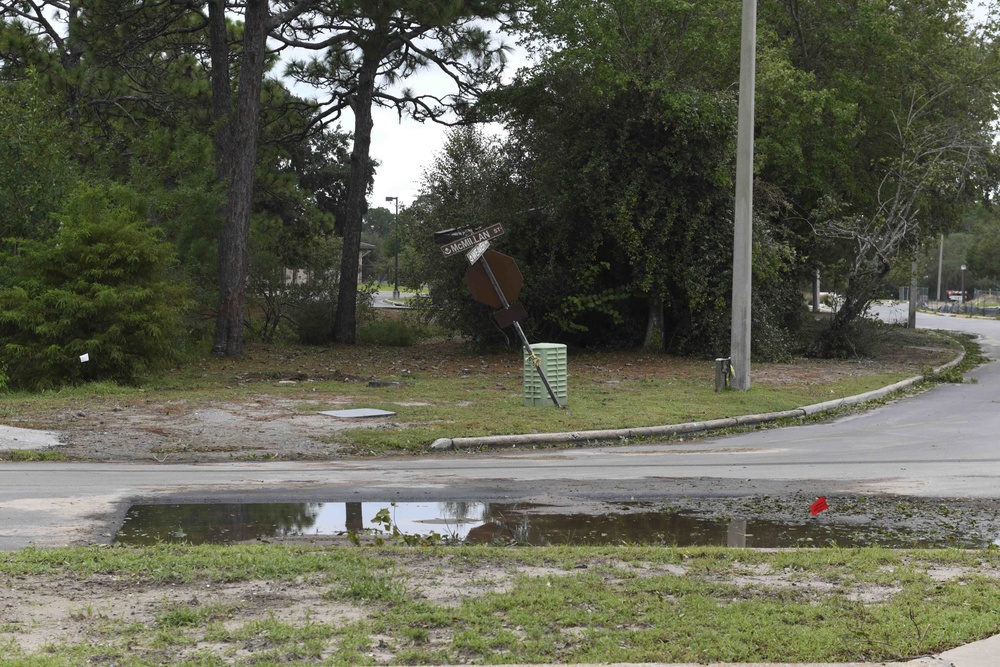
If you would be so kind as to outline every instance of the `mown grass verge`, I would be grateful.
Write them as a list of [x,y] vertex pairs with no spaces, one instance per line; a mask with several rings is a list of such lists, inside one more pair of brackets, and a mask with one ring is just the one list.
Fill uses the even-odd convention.
[[153,407],[161,414],[189,413],[211,404],[279,401],[296,414],[312,414],[321,409],[363,407],[384,409],[396,413],[383,427],[340,430],[326,437],[339,454],[369,455],[390,452],[422,452],[438,438],[612,429],[662,425],[784,410],[869,391],[918,374],[954,358],[961,346],[955,339],[933,332],[882,326],[873,357],[843,360],[796,359],[784,364],[754,364],[749,392],[714,391],[712,362],[631,351],[569,351],[569,396],[567,409],[523,406],[522,358],[519,350],[481,352],[455,341],[433,341],[408,347],[359,346],[323,348],[250,348],[242,360],[201,359],[174,370],[140,388],[98,384],[39,394],[8,394],[0,405],[0,422],[19,426],[59,429],[69,415]]
[[[941,651],[1000,632],[1000,551],[894,551],[876,548],[779,551],[660,547],[430,548],[373,548],[254,545],[30,550],[0,556],[0,579],[17,605],[0,606],[0,666],[89,664],[144,665],[312,665],[618,662],[828,662],[901,660]],[[59,594],[72,600],[60,608],[51,601]]]

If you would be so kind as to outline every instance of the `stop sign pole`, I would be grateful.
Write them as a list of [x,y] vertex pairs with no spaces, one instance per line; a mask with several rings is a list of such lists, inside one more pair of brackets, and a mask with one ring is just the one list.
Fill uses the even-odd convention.
[[[521,341],[523,348],[528,354],[540,378],[555,406],[560,408],[562,407],[543,370],[539,359],[532,350],[525,334],[519,322],[515,321],[513,325]],[[500,299],[504,309],[509,309],[510,305],[499,284],[485,256],[478,260],[482,265]]]
[[[491,227],[480,230],[441,246],[442,251],[447,257],[467,248],[466,256],[471,266],[478,262],[485,272],[504,310],[510,310],[510,304],[487,259],[486,251],[489,246],[489,239],[504,233],[502,226],[498,224]],[[519,321],[514,320],[513,325],[524,349],[531,359],[537,373],[555,406],[559,408],[564,407],[560,403],[542,368],[540,360],[534,353]]]

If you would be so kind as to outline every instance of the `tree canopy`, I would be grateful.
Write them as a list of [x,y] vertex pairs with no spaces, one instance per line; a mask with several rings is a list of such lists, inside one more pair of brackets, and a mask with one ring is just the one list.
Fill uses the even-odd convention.
[[[354,343],[356,332],[356,284],[363,219],[368,207],[366,200],[374,170],[370,155],[373,106],[390,107],[415,119],[446,122],[449,115],[458,123],[482,93],[497,84],[504,64],[504,49],[483,26],[483,20],[498,18],[515,6],[507,0],[427,1],[393,0],[389,2],[359,0],[318,7],[316,12],[305,13],[275,37],[283,44],[322,53],[308,61],[291,61],[286,72],[291,78],[327,92],[328,97],[321,101],[317,119],[336,118],[348,107],[354,114],[353,146],[350,159],[351,171],[338,228],[344,239],[334,336],[338,342]],[[440,70],[454,82],[454,91],[442,95],[425,93],[407,87],[397,91],[395,85],[428,68]]]
[[[671,349],[719,353],[729,332],[721,314],[727,309],[731,162],[738,63],[739,8],[725,2],[604,0],[536,1],[511,25],[536,60],[480,109],[506,123],[510,135],[501,153],[510,156],[503,176],[520,205],[509,208],[506,222],[519,230],[515,240],[503,240],[532,264],[530,284],[542,285],[530,308],[551,336],[593,342],[612,331],[624,341],[642,340]],[[758,28],[754,272],[755,354],[773,354],[784,347],[780,333],[795,325],[801,297],[798,288],[818,269],[846,288],[847,302],[812,351],[821,355],[837,353],[839,339],[878,292],[896,260],[908,263],[921,244],[958,224],[967,209],[995,189],[998,55],[995,20],[974,28],[958,0],[921,0],[903,5],[882,0],[846,4],[829,0],[782,0],[762,7]],[[425,186],[429,195],[450,188],[431,178]],[[637,303],[647,304],[646,327],[638,326]]]
[[[728,348],[735,124],[740,14],[731,0],[337,0],[207,0],[203,2],[0,0],[0,236],[0,281],[8,320],[0,344],[26,347],[60,313],[25,304],[52,304],[47,291],[89,313],[81,295],[101,292],[105,276],[74,288],[41,279],[41,265],[79,260],[42,251],[55,240],[81,249],[92,242],[66,228],[92,228],[148,249],[159,274],[134,279],[188,297],[153,307],[164,334],[209,340],[215,355],[239,355],[246,335],[265,340],[355,341],[361,233],[395,258],[386,236],[400,226],[402,277],[431,285],[430,304],[438,321],[486,344],[510,340],[463,290],[461,263],[440,261],[433,230],[502,223],[507,231],[496,246],[517,258],[526,279],[522,294],[533,335],[580,345],[632,345],[714,357]],[[892,275],[950,230],[962,229],[972,241],[965,260],[983,280],[996,275],[994,207],[1000,172],[996,135],[1000,110],[1000,24],[996,2],[984,22],[972,24],[962,0],[863,1],[778,0],[761,4],[758,20],[753,343],[756,357],[786,357],[802,312],[800,289],[818,268],[847,298],[813,354],[838,354],[855,320]],[[399,215],[367,202],[378,165],[371,160],[372,108],[382,106],[419,120],[457,125],[423,181],[421,194]],[[127,336],[119,339],[141,357],[106,376],[129,381],[163,359]],[[504,80],[505,40],[517,40],[532,56],[531,64]],[[418,72],[441,71],[453,86],[443,93],[422,88]],[[494,137],[471,126],[487,119],[506,128]],[[294,293],[297,277],[308,275],[316,288]],[[349,109],[356,123],[347,132],[336,124]],[[309,85],[318,97],[305,100],[291,86]],[[115,297],[133,303],[132,282]],[[52,367],[81,370],[62,359]]]

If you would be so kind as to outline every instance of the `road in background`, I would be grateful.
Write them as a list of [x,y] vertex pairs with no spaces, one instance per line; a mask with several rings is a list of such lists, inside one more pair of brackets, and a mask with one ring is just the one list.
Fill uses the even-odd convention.
[[[176,496],[190,502],[351,501],[466,500],[488,501],[537,499],[560,504],[586,499],[650,499],[694,495],[712,496],[795,493],[884,493],[927,497],[1000,498],[1000,367],[992,362],[969,374],[977,383],[945,385],[862,414],[854,414],[823,423],[666,444],[566,450],[506,451],[490,455],[446,454],[412,458],[296,463],[292,462],[179,465],[12,463],[0,465],[0,549],[108,541],[130,503]],[[919,315],[918,327],[954,329],[980,335],[985,353],[992,359],[1000,357],[1000,321]]]

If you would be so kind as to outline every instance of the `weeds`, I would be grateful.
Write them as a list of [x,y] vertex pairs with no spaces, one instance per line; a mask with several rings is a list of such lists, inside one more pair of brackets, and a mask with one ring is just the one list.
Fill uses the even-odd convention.
[[[902,660],[933,653],[1000,632],[1000,551],[848,549],[764,551],[709,548],[607,547],[489,548],[328,548],[273,546],[192,548],[161,546],[138,549],[67,549],[54,552],[27,551],[0,555],[0,577],[19,582],[14,592],[26,602],[3,614],[28,613],[33,588],[56,591],[66,582],[85,583],[96,573],[115,588],[73,586],[79,609],[68,617],[33,623],[0,622],[0,665],[153,664],[222,665],[239,653],[249,654],[255,664],[364,664],[373,662],[406,663],[833,662]],[[47,648],[23,650],[18,642],[51,636]],[[161,568],[185,574],[167,581],[149,575]],[[270,591],[257,602],[248,599],[247,590]],[[246,576],[234,580],[228,568],[241,568]],[[211,589],[211,601],[202,605],[196,598]],[[137,595],[154,603],[127,602]]]
[[393,319],[387,318],[374,320],[363,325],[359,328],[357,335],[360,344],[393,347],[410,347],[430,337],[433,333],[432,328],[414,318],[404,317],[405,318]]
[[0,462],[10,461],[17,462],[63,461],[68,460],[67,456],[61,452],[53,450],[16,450],[0,450]]
[[[395,519],[394,512],[397,504],[393,501],[389,507],[381,508],[370,521],[376,527],[365,532],[372,537],[372,543],[376,546],[385,546],[388,538],[393,544],[412,547],[417,546],[426,547],[453,544],[457,544],[461,541],[453,536],[445,536],[435,531],[430,531],[426,533],[407,533],[401,530]],[[347,539],[356,546],[362,546],[361,534],[352,531],[347,534]]]
[[982,352],[982,348],[973,336],[955,333],[950,335],[964,347],[965,354],[962,360],[957,364],[939,371],[929,369],[924,372],[924,381],[930,383],[953,383],[957,384],[977,382],[976,378],[966,378],[965,374],[977,367],[990,361]]

